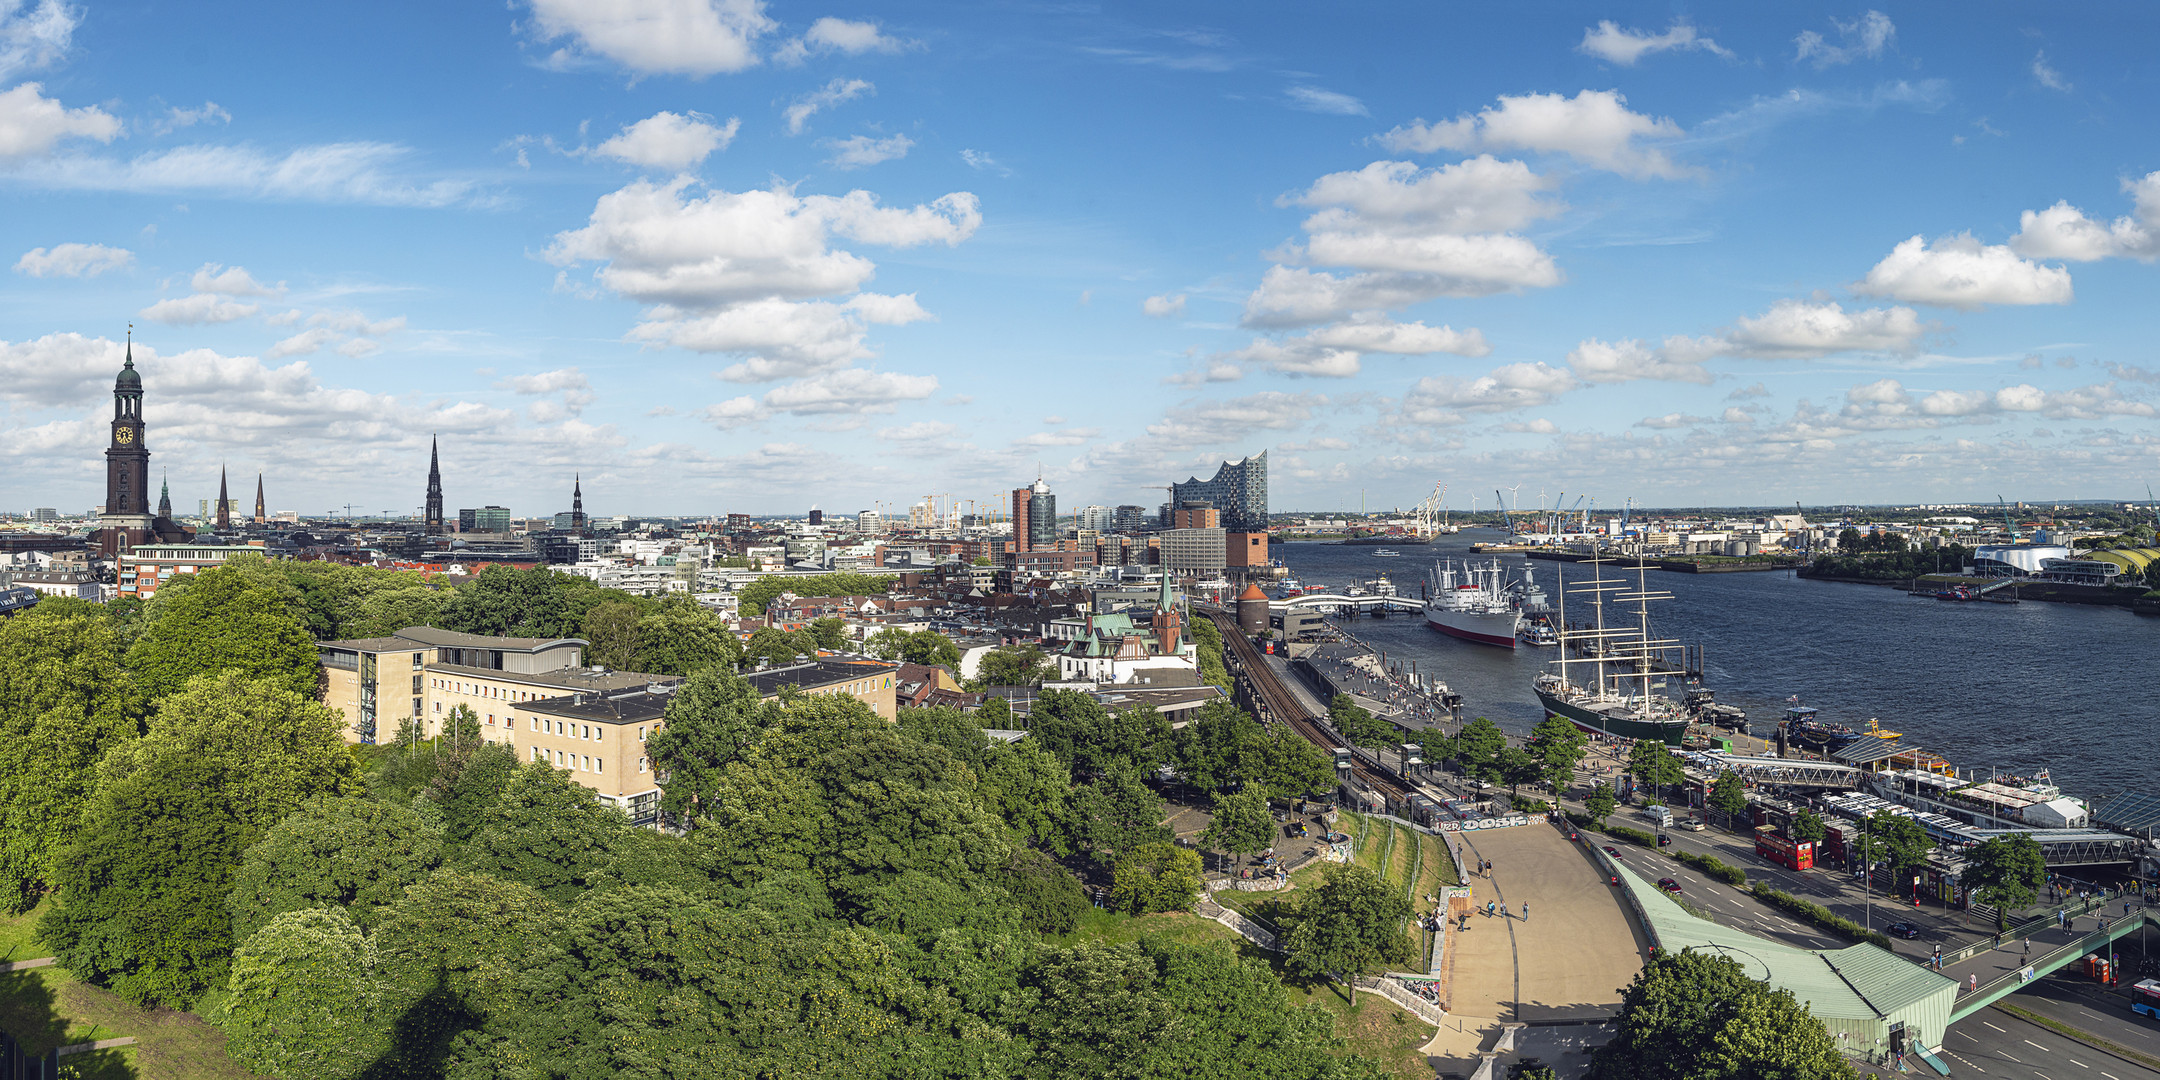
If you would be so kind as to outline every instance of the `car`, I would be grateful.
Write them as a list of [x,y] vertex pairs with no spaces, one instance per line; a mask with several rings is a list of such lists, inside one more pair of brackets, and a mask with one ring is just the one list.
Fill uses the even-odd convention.
[[1695,832],[1699,832],[1704,831],[1707,827],[1705,822],[1698,820],[1691,820],[1680,823],[1680,827]]
[[1680,895],[1682,891],[1682,886],[1677,880],[1671,877],[1666,877],[1658,880],[1657,884],[1660,889],[1672,895]]
[[1917,926],[1904,922],[1897,922],[1884,927],[1883,932],[1890,936],[1909,940],[1918,939],[1923,935],[1923,931]]
[[1657,837],[1657,847],[1662,848],[1669,847],[1672,842],[1670,835],[1660,834]]
[[1614,847],[1609,845],[1603,847],[1604,852],[1613,858],[1618,859],[1622,857],[1620,852]]

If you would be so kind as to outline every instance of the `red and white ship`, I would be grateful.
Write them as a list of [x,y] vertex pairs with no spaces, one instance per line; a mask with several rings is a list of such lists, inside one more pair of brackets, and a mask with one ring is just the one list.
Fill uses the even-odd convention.
[[1437,565],[1429,574],[1427,584],[1428,597],[1422,609],[1429,624],[1444,633],[1467,640],[1510,649],[1516,648],[1520,614],[1514,596],[1510,593],[1500,561],[1496,559],[1488,566],[1462,565],[1459,569],[1447,564]]

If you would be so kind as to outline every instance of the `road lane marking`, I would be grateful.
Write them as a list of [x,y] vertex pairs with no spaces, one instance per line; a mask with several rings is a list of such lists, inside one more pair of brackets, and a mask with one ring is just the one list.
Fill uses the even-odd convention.
[[2004,1029],[1998,1027],[1989,1022],[1983,1021],[1983,1024],[1993,1030],[1999,1033],[2007,1033]]
[[2109,1080],[2120,1080],[2111,1074],[2101,1071],[2101,1075]]
[[2020,1039],[2028,1045],[2043,1051],[2047,1051],[2050,1049],[2028,1040]]
[[2023,1064],[2023,1062],[2007,1052],[2003,1050],[1998,1050],[1997,1053],[2001,1056],[2015,1063]]
[[2073,1064],[2083,1068],[2090,1068],[2090,1066],[2085,1065],[2085,1064],[2074,1059],[2065,1058]]

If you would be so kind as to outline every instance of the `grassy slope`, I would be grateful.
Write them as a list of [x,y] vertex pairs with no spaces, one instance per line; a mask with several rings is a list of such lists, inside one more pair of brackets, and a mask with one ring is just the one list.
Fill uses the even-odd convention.
[[[0,975],[0,1027],[16,1035],[30,1052],[40,1053],[52,1047],[125,1036],[139,1040],[133,1047],[65,1058],[87,1080],[245,1080],[252,1076],[225,1054],[223,1035],[196,1015],[171,1009],[142,1009],[109,992],[80,982],[56,966]],[[0,918],[0,954],[21,960],[49,954],[35,943],[34,926],[38,911]]]

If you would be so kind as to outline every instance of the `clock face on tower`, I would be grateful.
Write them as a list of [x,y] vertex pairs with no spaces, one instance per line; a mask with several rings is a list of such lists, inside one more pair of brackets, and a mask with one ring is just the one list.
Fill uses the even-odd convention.
[[122,445],[126,445],[132,443],[134,439],[134,433],[132,428],[123,427],[116,430],[115,435],[116,441]]

